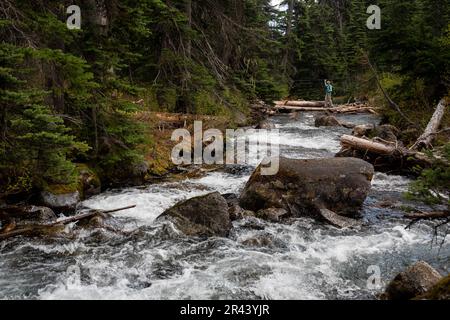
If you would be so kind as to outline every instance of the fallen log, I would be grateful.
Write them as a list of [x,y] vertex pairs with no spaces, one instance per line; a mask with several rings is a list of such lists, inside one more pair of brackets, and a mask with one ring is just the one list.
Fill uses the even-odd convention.
[[432,147],[432,143],[438,131],[445,113],[447,105],[446,99],[444,97],[439,103],[430,121],[423,134],[419,138],[412,148],[414,150],[428,148]]
[[341,136],[341,143],[344,147],[348,147],[359,150],[369,151],[377,154],[384,155],[391,155],[398,149],[392,145],[388,145],[377,142],[372,141],[348,135]]
[[377,138],[373,140],[369,140],[347,135],[344,135],[341,139],[341,143],[343,147],[341,151],[335,155],[338,157],[354,157],[362,159],[374,165],[377,171],[388,172],[396,172],[417,175],[417,167],[428,168],[433,165],[433,159],[423,153],[409,150],[396,143],[387,141]]
[[288,105],[283,105],[279,104],[275,106],[275,110],[282,111],[286,111],[297,112],[302,111],[309,112],[307,111],[313,112],[317,111],[335,113],[335,114],[352,113],[357,113],[368,112],[374,114],[378,113],[372,108],[365,105],[357,106],[347,106],[345,105],[341,106],[337,106],[333,108],[317,107],[304,107]]
[[324,108],[325,106],[325,102],[323,101],[291,101],[285,100],[287,101],[275,101],[275,104],[281,106],[303,107],[309,108],[311,107],[316,108]]
[[279,105],[275,106],[276,111],[277,110],[294,111],[292,112],[305,111],[328,111],[332,110],[330,108],[314,107],[302,107],[294,106],[282,105]]
[[132,205],[132,206],[125,207],[117,209],[105,211],[95,210],[92,211],[84,214],[77,215],[60,220],[58,220],[46,226],[49,226],[61,224],[65,225],[71,223],[79,221],[83,219],[89,218],[94,216],[98,214],[109,214],[126,210],[131,209],[136,207],[136,205]]
[[107,211],[99,210],[93,210],[85,214],[81,214],[66,218],[55,221],[48,224],[34,225],[30,225],[17,229],[8,232],[0,233],[0,240],[3,240],[17,236],[26,235],[32,236],[42,234],[54,230],[58,231],[61,227],[71,223],[77,222],[81,220],[93,217],[99,214],[109,214],[134,208],[137,206],[133,205],[122,208],[111,210],[105,210]]

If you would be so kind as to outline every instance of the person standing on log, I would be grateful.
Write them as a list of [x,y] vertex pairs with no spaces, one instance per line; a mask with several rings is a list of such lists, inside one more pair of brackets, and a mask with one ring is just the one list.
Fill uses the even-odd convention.
[[332,96],[333,90],[333,86],[330,80],[324,80],[326,94],[325,99],[325,107],[328,108],[332,108],[333,106]]

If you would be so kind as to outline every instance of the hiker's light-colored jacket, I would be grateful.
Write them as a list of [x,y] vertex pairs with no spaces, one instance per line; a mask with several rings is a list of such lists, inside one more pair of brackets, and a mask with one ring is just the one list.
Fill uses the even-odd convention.
[[327,94],[331,94],[333,91],[333,86],[330,84],[325,84],[325,89]]

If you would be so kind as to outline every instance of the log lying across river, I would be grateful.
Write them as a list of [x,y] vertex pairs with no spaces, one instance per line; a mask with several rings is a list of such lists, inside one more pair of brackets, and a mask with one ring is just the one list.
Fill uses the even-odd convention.
[[338,105],[332,108],[325,107],[325,103],[321,101],[275,101],[275,109],[282,112],[285,111],[289,112],[310,111],[323,111],[333,113],[359,113],[364,112],[376,114],[375,109],[365,104],[354,104]]
[[289,101],[285,100],[287,101],[275,101],[275,104],[278,106],[299,107],[306,108],[325,108],[325,102],[323,101]]

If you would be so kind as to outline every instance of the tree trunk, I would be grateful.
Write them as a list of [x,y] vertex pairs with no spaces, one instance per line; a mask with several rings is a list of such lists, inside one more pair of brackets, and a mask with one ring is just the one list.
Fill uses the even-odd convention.
[[447,105],[446,99],[444,97],[439,103],[427,127],[421,137],[417,141],[413,147],[413,149],[429,148],[432,147],[432,143],[439,128],[445,113]]
[[377,154],[384,155],[392,155],[396,149],[394,146],[391,146],[380,143],[367,140],[348,135],[344,135],[341,139],[341,144],[345,147],[350,147],[354,149],[365,151],[369,151]]
[[[186,0],[185,7],[185,12],[187,17],[189,30],[191,30],[192,26],[192,0]],[[192,40],[190,35],[188,35],[186,43],[186,54],[189,59],[191,58],[192,52]]]
[[275,104],[280,107],[284,106],[295,107],[306,107],[319,108],[323,108],[325,107],[325,103],[322,101],[276,101]]
[[288,4],[286,20],[286,32],[285,36],[286,40],[286,44],[282,65],[283,63],[283,69],[284,75],[287,75],[288,67],[289,63],[290,49],[291,51],[290,39],[292,31],[292,23],[294,7],[294,0],[288,0]]

